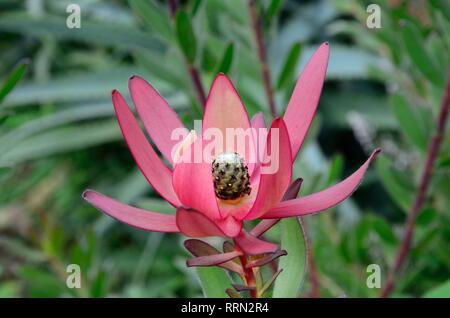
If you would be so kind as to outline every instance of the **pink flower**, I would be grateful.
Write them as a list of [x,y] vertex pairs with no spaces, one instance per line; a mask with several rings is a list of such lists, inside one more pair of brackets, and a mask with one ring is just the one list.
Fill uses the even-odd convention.
[[[205,160],[197,163],[184,161],[187,151],[205,143],[204,133],[211,127],[225,134],[226,128],[266,129],[262,113],[256,114],[251,121],[233,85],[225,75],[219,74],[213,82],[206,104],[201,137],[188,132],[175,113],[153,87],[142,78],[134,75],[128,83],[133,101],[147,131],[169,165],[165,164],[155,152],[145,136],[132,112],[119,92],[114,89],[112,98],[116,113],[123,135],[140,170],[156,191],[176,209],[176,214],[170,215],[141,209],[124,204],[102,194],[89,190],[84,192],[83,197],[101,211],[122,222],[147,231],[178,232],[193,238],[216,236],[232,238],[240,249],[223,254],[215,254],[215,260],[198,258],[196,264],[226,264],[226,260],[239,256],[239,250],[251,255],[275,252],[278,246],[257,238],[281,218],[309,215],[331,208],[350,196],[360,183],[366,170],[379,151],[375,150],[365,163],[349,177],[334,186],[313,194],[296,198],[302,180],[298,179],[291,184],[293,163],[302,145],[316,110],[324,81],[329,55],[329,43],[324,43],[316,51],[306,66],[295,87],[284,116],[273,121],[264,143],[255,134],[243,152],[224,144],[226,152],[212,163]],[[267,160],[250,160],[249,156],[256,152],[259,144],[277,148],[278,169],[272,173],[260,173]],[[243,230],[243,221],[263,219],[250,233]],[[174,130],[184,132],[187,136],[181,145],[170,137]],[[278,135],[274,141],[274,130]]]

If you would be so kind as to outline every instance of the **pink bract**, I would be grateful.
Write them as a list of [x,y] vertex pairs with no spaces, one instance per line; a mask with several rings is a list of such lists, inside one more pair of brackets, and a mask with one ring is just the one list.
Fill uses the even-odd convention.
[[[324,42],[315,52],[305,67],[295,87],[283,118],[276,118],[269,127],[278,129],[279,168],[275,173],[267,174],[260,173],[261,163],[248,163],[252,191],[242,202],[235,204],[224,203],[215,196],[210,162],[190,163],[174,161],[172,154],[176,142],[171,139],[171,133],[176,129],[188,132],[169,105],[149,83],[137,76],[130,78],[129,87],[134,104],[150,137],[170,166],[163,162],[145,136],[127,103],[118,91],[112,91],[112,100],[122,133],[137,164],[145,177],[157,192],[175,208],[176,213],[171,215],[139,209],[119,202],[107,196],[88,189],[83,194],[84,199],[108,215],[126,224],[149,231],[178,232],[193,238],[216,236],[233,238],[237,245],[249,255],[273,252],[277,249],[277,245],[261,240],[258,236],[281,218],[308,215],[329,209],[349,197],[359,185],[370,163],[378,153],[378,148],[358,170],[341,182],[317,193],[295,199],[300,183],[295,184],[296,192],[283,201],[292,179],[292,165],[302,145],[316,111],[325,77],[329,54],[329,44]],[[266,128],[262,113],[257,113],[251,121],[243,104],[231,81],[223,74],[219,74],[213,82],[206,104],[203,122],[203,131],[209,128],[218,129],[224,133],[227,128]],[[242,154],[245,161],[252,152],[258,151],[257,145],[270,145],[272,134],[270,128],[266,140],[262,144],[256,135]],[[275,219],[260,224],[258,229],[250,232],[244,231],[242,222],[256,219]],[[201,135],[186,146],[191,147],[204,142]],[[236,152],[225,144],[226,151]],[[228,261],[217,258],[215,262]]]

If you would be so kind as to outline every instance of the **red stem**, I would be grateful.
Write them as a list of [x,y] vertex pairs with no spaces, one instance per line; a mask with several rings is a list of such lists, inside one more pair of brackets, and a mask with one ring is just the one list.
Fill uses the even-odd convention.
[[308,227],[306,223],[300,216],[298,219],[303,231],[307,253],[307,258],[310,277],[311,287],[311,298],[320,298],[320,287],[318,278],[317,271],[312,251],[311,240],[310,242]]
[[[206,104],[206,96],[201,80],[200,74],[197,68],[186,60],[185,63],[193,85],[196,92],[197,97],[204,111]],[[178,4],[177,0],[169,0],[167,2],[170,14],[173,20],[175,20],[176,15],[178,8]]]
[[257,298],[258,296],[258,292],[256,288],[256,281],[254,273],[252,268],[246,268],[246,266],[248,262],[248,257],[242,249],[235,243],[235,249],[241,251],[243,254],[239,257],[244,273],[244,277],[245,283],[247,287],[251,287],[250,291],[249,289],[250,298]]
[[196,67],[191,64],[188,63],[187,67],[192,80],[193,85],[196,91],[196,92],[198,99],[202,106],[203,110],[205,109],[206,103],[206,95],[202,85],[199,73]]
[[419,187],[417,190],[413,205],[408,215],[405,232],[400,246],[395,259],[394,265],[380,296],[384,298],[389,296],[394,288],[394,276],[399,272],[407,258],[411,246],[414,230],[416,218],[421,210],[424,203],[431,179],[433,168],[444,136],[446,121],[448,116],[450,101],[450,73],[438,117],[436,134],[434,135],[428,148],[426,160]]
[[254,0],[249,0],[248,3],[253,28],[257,46],[259,59],[261,64],[261,68],[264,87],[266,95],[268,100],[269,106],[270,111],[273,117],[277,117],[277,112],[271,83],[271,79],[270,72],[267,61],[266,49],[265,48],[263,34],[261,26],[261,22],[258,15]]

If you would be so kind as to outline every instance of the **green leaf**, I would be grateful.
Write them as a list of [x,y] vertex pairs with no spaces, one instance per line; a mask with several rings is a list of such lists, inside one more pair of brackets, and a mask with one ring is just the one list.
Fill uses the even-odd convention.
[[424,298],[450,298],[450,280],[447,280],[447,281],[440,285],[430,290],[423,295]]
[[280,89],[290,84],[293,80],[297,65],[301,56],[302,46],[299,42],[292,45],[292,46],[287,56],[282,69],[278,77],[277,84],[277,89]]
[[410,106],[408,102],[401,94],[395,94],[391,96],[390,103],[391,107],[396,118],[399,124],[401,129],[410,142],[417,146],[423,151],[427,151],[428,137],[428,132],[422,118],[419,114],[417,110]]
[[427,79],[433,83],[438,86],[442,86],[444,81],[444,74],[446,70],[438,67],[434,64],[433,58],[429,55],[424,46],[424,40],[421,34],[419,29],[411,21],[407,21],[404,26],[402,30],[402,36],[406,49],[409,54],[412,61],[419,70]]
[[77,41],[96,45],[100,44],[107,45],[127,50],[136,49],[162,50],[164,46],[162,42],[157,38],[139,30],[134,27],[124,24],[108,22],[96,22],[83,20],[80,29],[70,29],[66,27],[66,21],[65,17],[52,15],[32,16],[26,13],[20,12],[15,12],[2,15],[0,22],[0,30],[13,33],[20,33],[28,36],[31,35],[38,37],[49,35],[57,39]]
[[90,287],[90,297],[97,298],[105,297],[105,290],[107,283],[107,276],[106,272],[102,271],[98,272],[95,278]]
[[192,64],[194,62],[196,55],[196,41],[192,26],[191,20],[187,12],[183,10],[178,10],[176,17],[176,33],[179,45],[183,52],[188,62]]
[[78,121],[88,120],[108,117],[112,117],[114,114],[113,106],[109,103],[102,103],[79,106],[72,106],[66,109],[54,113],[50,115],[36,118],[25,123],[21,126],[11,131],[0,137],[0,153],[9,149],[16,145],[19,142],[24,139],[53,128]]
[[411,206],[414,192],[414,186],[411,180],[404,174],[393,167],[393,163],[387,158],[384,156],[378,156],[376,163],[376,167],[381,181],[385,189],[388,193],[392,199],[404,212],[408,213],[410,206]]
[[0,155],[0,166],[20,163],[25,161],[76,150],[121,139],[121,134],[116,120],[108,120],[106,121],[86,124],[75,126],[70,126],[52,130],[45,132],[24,140],[5,153]]
[[398,239],[395,235],[389,223],[385,220],[379,217],[374,217],[372,220],[372,227],[375,232],[379,235],[379,237],[387,243],[393,245],[397,244],[398,240]]
[[[158,79],[154,78],[147,73],[136,67],[132,67],[114,66],[112,69],[100,72],[80,73],[70,73],[63,76],[59,76],[45,82],[28,82],[15,88],[8,96],[2,105],[2,108],[11,108],[29,105],[35,105],[40,103],[73,102],[79,103],[85,101],[91,101],[93,100],[110,102],[110,95],[113,88],[123,91],[127,91],[127,83],[126,79],[133,74],[140,74],[149,79],[162,95],[165,96],[169,104],[174,108],[181,103],[186,104],[186,99],[181,93],[177,93],[177,97],[178,101],[169,96],[169,86]],[[173,94],[173,88],[170,89]]]
[[223,55],[215,73],[217,74],[220,73],[228,74],[231,68],[233,60],[234,52],[234,45],[233,43],[229,43],[226,47],[224,51]]
[[114,88],[121,90],[125,90],[127,84],[125,79],[139,70],[136,68],[129,68],[117,67],[112,70],[101,72],[96,72],[72,74],[57,77],[45,82],[28,82],[16,88],[8,97],[2,107],[12,108],[13,107],[52,102],[68,102],[73,101],[78,103],[87,100],[101,100],[110,101],[111,90]]
[[230,279],[225,270],[217,267],[197,267],[196,270],[197,275],[200,281],[204,296],[208,298],[228,298],[226,291],[231,285]]
[[270,23],[275,16],[277,15],[281,8],[284,2],[283,0],[272,0],[270,3],[265,15],[265,17],[266,23]]
[[417,216],[416,220],[416,224],[421,225],[428,225],[438,216],[438,212],[433,208],[429,207],[424,207]]
[[41,251],[33,249],[28,246],[19,240],[17,239],[0,236],[0,248],[7,253],[16,257],[24,261],[29,264],[33,264],[43,262],[46,260],[45,255]]
[[61,296],[66,289],[64,282],[59,279],[54,273],[50,273],[42,270],[36,267],[25,265],[20,267],[18,271],[19,275],[27,284],[27,294],[31,297],[57,297]]
[[273,298],[289,298],[298,297],[299,290],[304,278],[306,267],[306,249],[303,231],[297,218],[289,218],[280,220],[281,238],[281,248],[287,251],[288,255],[284,256],[279,262],[279,269],[283,270],[275,282],[273,294]]
[[0,103],[1,103],[3,99],[7,96],[20,80],[23,76],[25,73],[29,63],[27,59],[26,61],[22,61],[18,63],[18,64],[3,82],[3,83],[0,88]]
[[142,19],[144,23],[159,34],[168,41],[172,41],[174,38],[174,36],[167,11],[162,8],[158,5],[156,1],[150,0],[129,0],[130,6],[135,13]]

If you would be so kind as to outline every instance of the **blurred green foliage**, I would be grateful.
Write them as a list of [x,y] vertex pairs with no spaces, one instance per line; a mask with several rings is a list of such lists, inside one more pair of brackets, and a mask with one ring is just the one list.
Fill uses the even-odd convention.
[[[148,209],[170,213],[170,206],[158,197],[137,170],[120,133],[110,100],[110,92],[114,87],[126,94],[128,76],[141,74],[158,89],[188,127],[202,114],[187,68],[189,63],[200,71],[203,87],[208,88],[218,71],[229,74],[251,115],[260,110],[269,115],[246,1],[196,0],[180,1],[180,10],[173,18],[164,1],[148,0],[78,0],[81,10],[81,29],[66,28],[67,5],[75,1],[57,0],[4,1],[0,2],[0,77],[4,80],[0,91],[0,297],[103,297],[108,296],[149,297],[197,296],[202,294],[194,271],[185,267],[186,254],[180,236],[138,231],[109,219],[82,201],[81,192],[87,188],[94,188],[125,202]],[[331,56],[322,98],[312,130],[295,166],[295,177],[303,177],[302,195],[324,188],[349,174],[376,145],[385,150],[355,195],[332,211],[307,218],[322,295],[326,297],[352,296],[373,297],[380,291],[366,287],[366,266],[375,262],[381,266],[384,280],[400,240],[404,221],[418,183],[450,63],[450,11],[447,1],[422,1],[380,0],[382,29],[366,28],[368,1],[266,1],[257,1],[263,24],[278,111],[282,113],[300,71],[315,48],[326,39],[331,42]],[[449,296],[450,256],[448,249],[450,238],[450,136],[447,132],[427,202],[417,221],[416,234],[409,261],[398,282],[397,296]],[[66,266],[72,263],[80,264],[83,280],[81,289],[67,289],[66,284]],[[309,296],[308,272],[299,283],[299,296]],[[267,234],[273,241],[280,241],[280,229],[276,228]],[[214,275],[205,271],[200,275]]]

